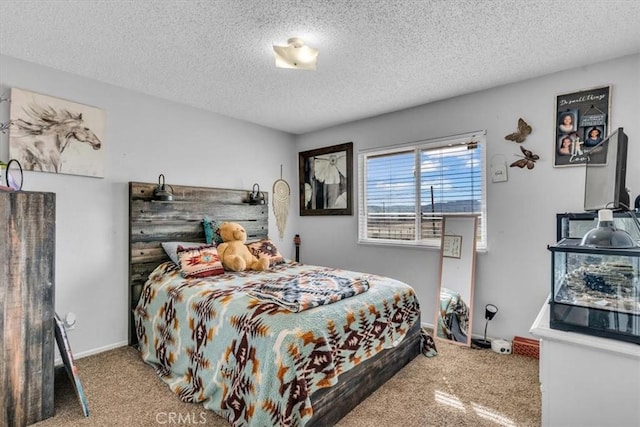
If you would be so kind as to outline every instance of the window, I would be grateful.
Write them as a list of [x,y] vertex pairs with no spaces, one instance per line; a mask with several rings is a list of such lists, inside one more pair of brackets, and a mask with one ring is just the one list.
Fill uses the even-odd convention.
[[442,215],[475,214],[479,215],[477,243],[479,249],[486,249],[485,142],[484,131],[471,134],[364,151],[358,155],[359,187],[359,243],[403,244],[440,247]]

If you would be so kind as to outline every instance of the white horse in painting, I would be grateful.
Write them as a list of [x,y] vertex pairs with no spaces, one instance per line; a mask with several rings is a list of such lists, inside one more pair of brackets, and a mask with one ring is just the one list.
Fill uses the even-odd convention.
[[51,107],[42,107],[33,103],[29,108],[22,109],[28,116],[26,120],[21,118],[12,121],[11,126],[16,131],[11,133],[11,155],[16,158],[26,170],[31,170],[60,173],[62,168],[62,156],[69,143],[75,140],[88,144],[95,150],[99,150],[102,144],[99,138],[88,128],[84,126],[82,113],[75,114],[63,109],[58,110]]

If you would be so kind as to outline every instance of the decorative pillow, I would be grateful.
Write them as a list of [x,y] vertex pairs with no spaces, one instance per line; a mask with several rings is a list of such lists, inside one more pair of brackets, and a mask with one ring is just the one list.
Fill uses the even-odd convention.
[[269,266],[273,266],[285,262],[284,258],[279,252],[276,246],[268,239],[264,239],[259,241],[248,243],[246,245],[254,256],[259,257],[266,254],[269,259]]
[[185,248],[198,248],[206,244],[202,242],[191,242],[173,241],[171,242],[162,242],[161,244],[164,250],[171,260],[177,265],[179,265],[179,261],[177,251],[178,246],[181,246]]
[[220,225],[217,221],[204,217],[203,220],[203,224],[205,235],[205,240],[207,244],[214,244],[218,245],[224,242],[220,236],[219,231],[219,225]]
[[215,245],[202,245],[199,247],[184,248],[183,246],[178,246],[177,251],[181,273],[186,277],[204,277],[223,274],[224,270]]

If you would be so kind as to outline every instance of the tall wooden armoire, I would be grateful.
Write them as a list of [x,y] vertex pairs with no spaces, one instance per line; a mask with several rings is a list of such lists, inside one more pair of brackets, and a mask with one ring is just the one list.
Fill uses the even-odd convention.
[[54,341],[55,223],[55,194],[42,192],[0,192],[0,334],[0,426],[25,426],[50,417],[54,415]]

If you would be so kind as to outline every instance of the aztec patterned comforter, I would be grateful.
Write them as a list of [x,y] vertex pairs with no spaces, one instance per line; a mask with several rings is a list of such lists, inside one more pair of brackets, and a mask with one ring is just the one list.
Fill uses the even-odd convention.
[[[149,277],[135,311],[136,328],[143,360],[155,367],[162,379],[185,401],[200,402],[237,426],[246,425],[262,426],[269,425],[295,426],[304,425],[313,415],[310,398],[316,390],[336,384],[339,375],[384,350],[398,344],[420,316],[419,305],[413,289],[402,282],[374,275],[287,262],[264,272],[227,273],[223,275],[197,279],[185,279],[171,261],[158,266]],[[294,312],[272,301],[256,298],[250,294],[265,283],[288,281],[304,273],[317,275],[328,274],[367,282],[366,292],[322,306]]]

